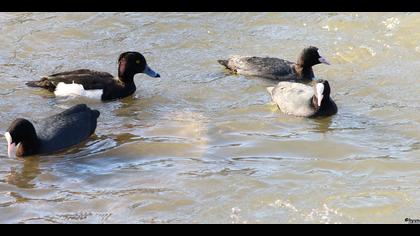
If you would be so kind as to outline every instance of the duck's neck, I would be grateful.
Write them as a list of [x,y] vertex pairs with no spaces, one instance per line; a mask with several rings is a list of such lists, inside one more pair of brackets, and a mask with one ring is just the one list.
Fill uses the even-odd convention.
[[132,68],[128,65],[127,64],[126,60],[122,60],[119,62],[118,71],[118,79],[126,84],[130,84],[134,83],[134,77],[136,73],[134,72],[133,72]]
[[135,73],[130,73],[126,71],[122,73],[119,72],[118,75],[118,79],[125,84],[132,84],[134,83],[134,79]]
[[305,64],[301,64],[297,63],[294,67],[297,74],[298,79],[311,80],[313,79],[314,75],[313,71],[311,66],[306,66]]

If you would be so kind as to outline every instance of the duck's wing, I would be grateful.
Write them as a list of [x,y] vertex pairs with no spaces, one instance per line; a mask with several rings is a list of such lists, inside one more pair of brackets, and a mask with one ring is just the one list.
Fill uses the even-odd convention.
[[81,69],[77,70],[69,71],[57,73],[45,76],[40,77],[42,78],[46,78],[53,79],[55,77],[66,76],[70,75],[87,74],[110,74],[106,72],[102,72],[86,69]]
[[47,153],[54,152],[81,143],[89,137],[95,132],[97,124],[97,120],[100,114],[99,111],[92,110],[85,105],[77,105],[59,114],[41,120],[34,123],[39,138],[41,143],[41,153]]
[[277,58],[267,57],[261,57],[237,56],[233,56],[226,60],[219,60],[219,63],[223,65],[228,69],[238,74],[264,77],[274,79],[284,80],[296,78],[295,72],[293,68],[294,63],[289,61]]
[[314,92],[312,87],[304,84],[299,83],[287,82],[280,82],[276,87],[268,89],[272,99],[278,106],[281,111],[287,114],[298,116],[302,116],[306,117],[310,116],[314,114],[315,110],[311,103]]
[[85,90],[102,89],[113,80],[113,76],[107,72],[103,72],[85,69],[70,71],[58,73],[42,77],[41,80],[28,82],[27,85],[33,87],[39,87],[50,90],[50,91],[54,91],[57,86],[60,82],[67,84],[71,84],[74,83],[79,84],[83,86]]

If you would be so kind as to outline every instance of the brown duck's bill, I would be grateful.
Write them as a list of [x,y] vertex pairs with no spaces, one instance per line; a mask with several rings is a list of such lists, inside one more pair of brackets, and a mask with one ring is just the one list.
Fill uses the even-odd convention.
[[324,64],[331,65],[329,61],[328,63],[328,59],[327,61],[324,57],[320,57],[319,59],[319,63],[320,62]]
[[146,66],[143,72],[144,73],[150,76],[151,77],[157,78],[160,77],[159,73],[158,73],[153,70],[147,65]]

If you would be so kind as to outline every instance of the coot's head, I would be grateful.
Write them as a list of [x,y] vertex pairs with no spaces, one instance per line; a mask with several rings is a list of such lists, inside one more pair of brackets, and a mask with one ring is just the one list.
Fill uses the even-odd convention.
[[316,105],[320,108],[324,100],[325,101],[326,101],[331,98],[330,97],[331,89],[328,81],[326,80],[317,80],[314,84],[315,95],[316,101]]
[[128,79],[127,77],[133,78],[135,74],[141,73],[145,73],[151,77],[156,77],[154,78],[160,77],[160,75],[154,71],[148,66],[145,58],[141,53],[137,52],[123,52],[119,57],[118,61],[119,65],[118,72],[119,77],[122,78]]
[[310,67],[319,64],[323,63],[324,64],[330,65],[330,63],[323,57],[319,54],[319,50],[317,47],[311,46],[306,48],[301,52],[301,53],[298,60],[298,64],[304,67]]
[[8,156],[11,157],[14,155],[21,157],[35,154],[37,150],[38,146],[38,140],[36,132],[34,127],[32,123],[27,120],[23,119],[16,119],[10,126],[6,133],[5,132],[5,137],[7,141],[8,147]]

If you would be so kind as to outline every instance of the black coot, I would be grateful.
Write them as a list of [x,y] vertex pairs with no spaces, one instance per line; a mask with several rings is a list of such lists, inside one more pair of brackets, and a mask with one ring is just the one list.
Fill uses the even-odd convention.
[[10,158],[15,151],[16,156],[21,157],[33,155],[50,153],[64,149],[80,143],[90,137],[95,131],[97,124],[97,120],[100,114],[98,110],[92,110],[84,104],[80,104],[72,107],[58,114],[32,123],[25,119],[16,119],[10,126],[5,135],[8,145],[8,154]]
[[330,96],[331,90],[330,86],[327,80],[317,80],[313,82],[313,86],[300,83],[288,82],[281,82],[275,87],[266,88],[270,94],[272,99],[278,106],[281,111],[290,115],[308,117],[324,117],[333,115],[337,113],[337,106]]

